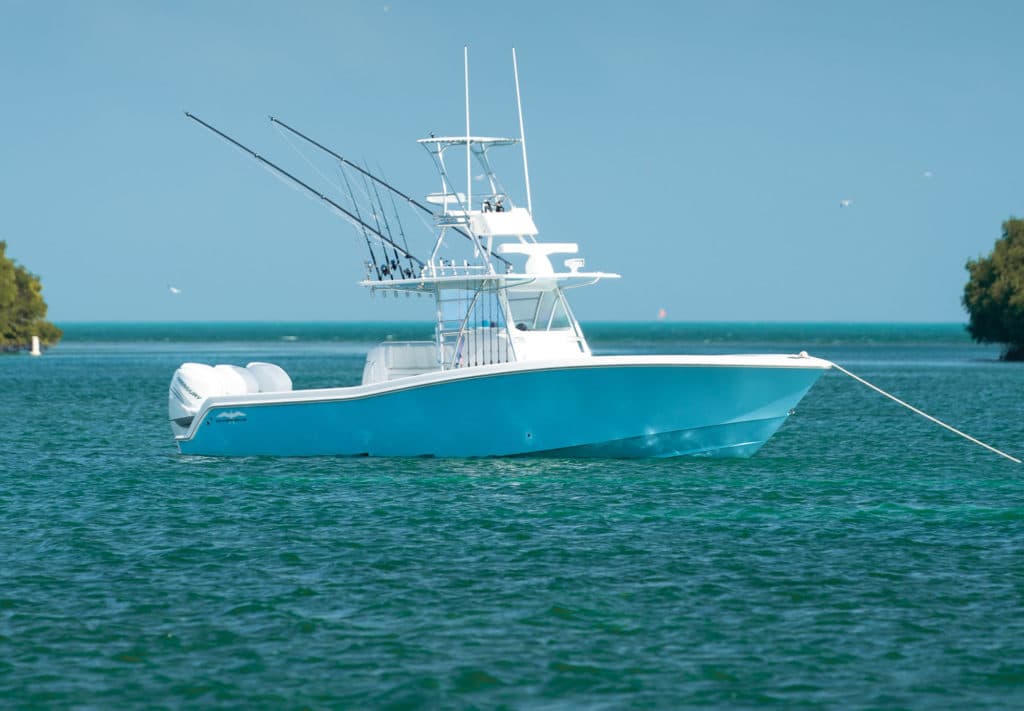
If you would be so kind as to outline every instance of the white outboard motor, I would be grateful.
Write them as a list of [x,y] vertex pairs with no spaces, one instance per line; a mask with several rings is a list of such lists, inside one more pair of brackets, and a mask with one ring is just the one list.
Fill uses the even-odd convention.
[[256,379],[258,386],[258,392],[284,392],[291,391],[293,387],[291,378],[281,367],[271,363],[259,362],[250,362],[245,369]]
[[197,363],[185,363],[175,371],[169,388],[168,411],[173,433],[177,436],[184,434],[191,424],[194,417],[208,397],[226,394],[220,375],[213,366]]
[[214,367],[224,387],[224,394],[231,395],[256,393],[261,391],[257,380],[251,372],[239,366],[219,364]]
[[218,396],[287,391],[292,390],[292,381],[283,369],[274,364],[254,362],[244,368],[232,365],[218,365],[214,366],[198,363],[185,363],[176,370],[169,387],[168,412],[173,433],[177,436],[185,435],[207,398]]

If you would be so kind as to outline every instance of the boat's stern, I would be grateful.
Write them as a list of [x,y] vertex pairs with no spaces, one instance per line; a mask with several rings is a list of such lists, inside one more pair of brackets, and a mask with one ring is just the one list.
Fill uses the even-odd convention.
[[208,398],[217,396],[292,391],[291,377],[279,366],[269,363],[253,362],[244,367],[222,364],[214,366],[200,363],[186,362],[176,370],[170,383],[168,395],[168,415],[172,431],[176,439],[184,438],[191,430],[195,417],[201,412]]

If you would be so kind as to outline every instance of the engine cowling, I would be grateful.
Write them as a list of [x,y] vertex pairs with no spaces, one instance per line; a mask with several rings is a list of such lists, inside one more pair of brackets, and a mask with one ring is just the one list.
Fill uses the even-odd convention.
[[168,416],[175,436],[185,435],[206,400],[210,397],[232,395],[242,395],[254,393],[291,391],[293,382],[284,370],[275,364],[255,362],[245,367],[221,364],[215,366],[199,363],[184,363],[175,371],[169,387],[168,402]]
[[289,375],[279,365],[263,362],[251,362],[246,366],[246,370],[251,373],[258,383],[258,392],[286,392],[292,390],[293,384]]

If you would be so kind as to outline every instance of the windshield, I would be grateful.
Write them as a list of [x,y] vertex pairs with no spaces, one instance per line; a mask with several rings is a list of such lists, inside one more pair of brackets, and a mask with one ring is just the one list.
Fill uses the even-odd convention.
[[513,322],[518,330],[552,330],[569,328],[571,324],[568,317],[560,290],[542,291],[509,291],[508,298]]

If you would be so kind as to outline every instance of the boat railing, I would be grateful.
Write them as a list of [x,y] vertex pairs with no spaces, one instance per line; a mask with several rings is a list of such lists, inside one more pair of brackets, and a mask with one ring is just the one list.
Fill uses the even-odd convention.
[[455,369],[516,361],[515,350],[505,329],[494,324],[444,333],[444,369]]
[[430,263],[424,266],[421,271],[421,277],[465,276],[477,276],[488,273],[488,269],[487,265],[477,264],[470,264],[465,261],[461,264],[456,264],[454,260],[442,260],[436,263]]
[[466,226],[470,222],[469,217],[464,214],[459,215],[443,214],[435,217],[436,224],[441,227],[447,227]]

